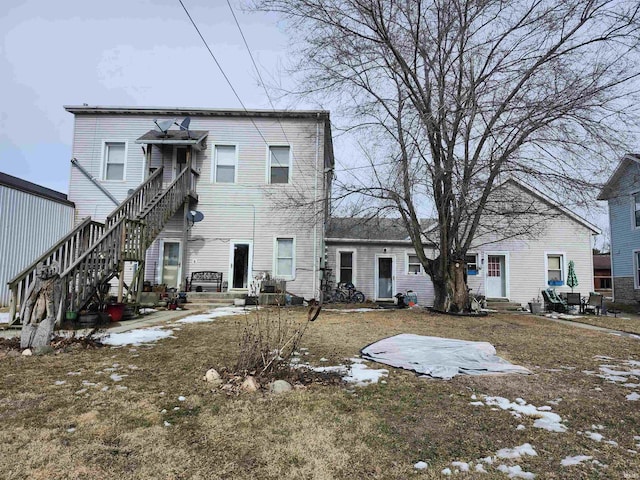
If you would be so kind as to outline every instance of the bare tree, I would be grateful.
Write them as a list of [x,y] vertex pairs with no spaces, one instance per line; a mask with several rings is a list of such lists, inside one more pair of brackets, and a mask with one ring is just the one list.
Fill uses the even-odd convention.
[[[363,195],[375,202],[377,208],[393,208],[404,221],[419,258],[434,283],[436,309],[463,309],[469,299],[463,274],[465,254],[482,231],[488,216],[503,217],[490,230],[500,234],[506,218],[518,217],[518,207],[506,214],[503,200],[491,201],[498,186],[509,176],[531,183],[558,199],[591,200],[595,178],[601,179],[611,155],[625,143],[622,134],[637,125],[632,99],[639,73],[640,4],[636,1],[605,0],[253,0],[254,7],[282,14],[297,45],[297,71],[302,93],[333,101],[347,112],[352,126],[367,133],[371,176],[358,172],[357,180],[343,182],[347,192]],[[421,227],[420,210],[431,204],[438,227],[427,232]],[[435,258],[427,258],[424,246],[433,242],[438,246]],[[503,206],[492,212],[494,203]]]

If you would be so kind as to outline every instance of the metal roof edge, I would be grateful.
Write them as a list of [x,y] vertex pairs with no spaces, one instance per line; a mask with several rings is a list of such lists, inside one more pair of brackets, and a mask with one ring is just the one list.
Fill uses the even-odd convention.
[[155,115],[182,115],[205,116],[222,116],[255,117],[298,118],[316,118],[321,117],[328,118],[331,113],[327,110],[290,110],[256,109],[247,110],[243,109],[222,109],[195,107],[124,106],[80,105],[64,105],[63,108],[67,111],[74,114],[132,114]]
[[622,175],[624,168],[622,167],[628,165],[627,161],[633,161],[640,164],[640,154],[627,153],[620,159],[618,165],[614,171],[610,176],[603,186],[599,194],[596,199],[599,200],[607,200],[614,197],[610,193],[610,185],[615,181]]
[[66,194],[28,181],[2,172],[0,172],[0,184],[14,189],[50,200],[59,203],[75,208],[75,203],[69,200]]

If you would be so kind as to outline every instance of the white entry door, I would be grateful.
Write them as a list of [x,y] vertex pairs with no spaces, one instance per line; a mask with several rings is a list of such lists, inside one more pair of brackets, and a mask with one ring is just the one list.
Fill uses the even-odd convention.
[[161,283],[165,284],[168,288],[177,288],[180,284],[180,259],[181,255],[180,248],[180,242],[164,240],[162,243],[162,254],[161,277]]
[[486,293],[487,298],[502,298],[506,297],[506,264],[505,255],[487,255],[487,262]]

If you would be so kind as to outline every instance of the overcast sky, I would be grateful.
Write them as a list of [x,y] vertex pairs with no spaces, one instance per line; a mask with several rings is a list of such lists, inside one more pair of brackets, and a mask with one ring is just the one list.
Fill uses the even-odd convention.
[[[106,1],[40,0],[1,0],[0,5],[0,30],[3,36],[0,45],[0,90],[2,97],[0,116],[0,171],[64,192],[68,192],[73,116],[62,108],[65,104],[141,106],[235,108],[241,107],[189,21],[178,0],[110,0]],[[270,108],[268,99],[258,80],[226,0],[183,0],[208,43],[247,108]],[[268,84],[287,81],[286,75],[280,73],[286,65],[288,39],[279,27],[277,16],[244,12],[241,7],[242,0],[230,0],[263,76]],[[608,230],[607,217],[600,211],[587,214],[588,219]],[[319,106],[279,102],[277,108],[315,108]],[[353,155],[341,156],[347,146],[340,141],[334,144],[337,157],[353,159]]]
[[[1,0],[0,5],[0,30],[3,36],[0,46],[0,90],[2,97],[0,116],[0,171],[64,192],[68,192],[73,116],[62,108],[69,104],[235,108],[241,107],[189,21],[178,0],[112,0],[99,2],[62,0]],[[183,0],[247,108],[270,108],[266,94],[260,86],[226,0]],[[232,0],[233,7],[263,76],[269,84],[286,61],[287,37],[278,29],[276,16],[242,12],[239,0]]]

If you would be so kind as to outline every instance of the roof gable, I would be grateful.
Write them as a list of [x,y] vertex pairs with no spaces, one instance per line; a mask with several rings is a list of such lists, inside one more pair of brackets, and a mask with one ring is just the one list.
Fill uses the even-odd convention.
[[626,154],[620,161],[616,169],[605,184],[597,198],[599,200],[608,200],[626,192],[620,192],[620,182],[625,176],[631,167],[637,168],[640,163],[640,154]]

